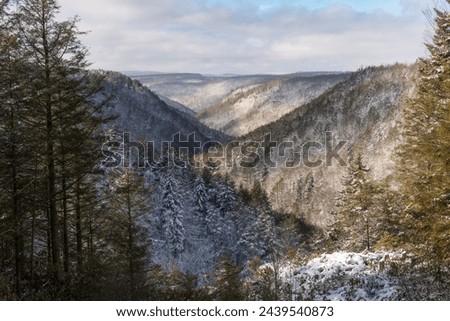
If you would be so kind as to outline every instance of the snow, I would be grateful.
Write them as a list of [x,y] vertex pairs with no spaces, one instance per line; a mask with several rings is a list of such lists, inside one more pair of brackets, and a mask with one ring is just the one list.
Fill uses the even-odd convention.
[[391,300],[395,298],[397,292],[396,279],[389,275],[389,266],[388,261],[395,261],[401,259],[405,254],[392,252],[368,253],[357,253],[337,252],[330,254],[324,254],[317,258],[311,260],[306,265],[296,266],[291,263],[287,263],[283,264],[280,273],[282,281],[285,287],[289,286],[292,290],[294,300],[310,300],[355,301],[378,301]]
[[232,92],[215,105],[212,105],[203,112],[198,115],[199,120],[206,125],[229,135],[238,137],[246,134],[266,124],[277,120],[284,115],[312,100],[337,83],[347,78],[348,74],[334,75],[311,77],[298,77],[275,80],[262,84],[252,84],[245,87],[241,87]]

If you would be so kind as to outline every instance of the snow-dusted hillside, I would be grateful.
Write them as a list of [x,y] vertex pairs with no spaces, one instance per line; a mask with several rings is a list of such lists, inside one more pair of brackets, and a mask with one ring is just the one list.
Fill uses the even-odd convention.
[[[137,170],[134,175],[144,176],[150,195],[147,201],[148,209],[141,219],[141,224],[149,241],[152,263],[163,266],[165,270],[176,269],[198,275],[210,273],[216,265],[219,256],[227,252],[235,261],[241,264],[255,256],[266,256],[268,247],[264,229],[269,228],[262,223],[264,216],[259,209],[242,201],[238,196],[232,185],[216,177],[210,177],[206,181],[196,169],[184,166],[177,157],[169,166],[162,164]],[[157,146],[162,141],[170,141],[179,131],[183,136],[196,132],[196,138],[204,143],[211,140],[224,140],[228,137],[199,123],[184,106],[171,106],[167,104],[147,88],[138,82],[118,73],[107,72],[94,74],[103,76],[101,96],[111,97],[104,109],[105,114],[116,117],[105,129],[115,128],[113,137],[120,136],[123,131],[131,133],[132,139],[139,140],[145,139],[155,141]],[[113,170],[105,167],[106,174],[105,181],[100,190],[110,190],[110,185],[107,181]],[[167,199],[174,200],[172,208],[167,208]],[[167,222],[176,219],[176,227]],[[170,233],[177,233],[176,239]]]
[[396,273],[398,266],[404,264],[409,264],[412,258],[405,253],[389,252],[370,252],[358,253],[337,252],[329,254],[323,254],[302,264],[289,261],[284,261],[278,264],[268,263],[259,267],[258,272],[249,282],[262,282],[260,276],[268,273],[279,277],[279,291],[283,300],[306,301],[383,301],[401,299],[402,291],[400,279]]
[[325,254],[308,262],[306,265],[297,267],[289,266],[285,266],[281,272],[283,282],[290,285],[295,300],[318,300],[363,301],[373,300],[378,301],[394,299],[397,291],[396,282],[395,278],[389,275],[389,268],[390,261],[395,261],[402,258],[402,254],[396,253],[351,253],[340,252],[331,254]]
[[[300,301],[379,301],[444,300],[448,297],[448,282],[437,282],[430,274],[424,277],[432,267],[422,264],[414,254],[404,251],[358,252],[337,252],[326,254],[322,254],[305,262],[285,259],[275,263],[271,262],[261,265],[254,274],[245,279],[250,290],[252,299],[261,300],[265,294],[260,291],[265,285],[267,290],[277,293],[278,299]],[[443,275],[449,272],[443,270]],[[268,285],[267,280],[271,280]],[[278,281],[274,282],[275,277]]]
[[[155,189],[151,199],[152,208],[146,216],[144,225],[151,240],[150,248],[153,263],[158,264],[167,269],[175,267],[183,271],[201,275],[205,273],[210,273],[215,266],[220,255],[224,253],[230,254],[235,261],[241,264],[255,256],[263,256],[267,254],[268,244],[264,237],[264,228],[261,214],[257,209],[246,204],[239,199],[233,189],[225,182],[215,178],[208,182],[189,169],[174,168],[158,169],[145,170],[146,182]],[[179,223],[177,231],[168,231],[167,219],[174,214]],[[173,213],[168,213],[165,205],[167,201],[167,196],[169,192],[175,204]],[[175,232],[179,234],[178,245],[176,240],[167,234]],[[173,250],[177,245],[180,253],[173,254]]]
[[211,140],[220,141],[226,140],[227,136],[221,133],[211,129],[197,121],[189,110],[179,105],[175,106],[169,105],[147,88],[137,81],[115,72],[106,72],[104,75],[102,95],[112,97],[104,110],[106,114],[117,117],[113,122],[119,132],[125,131],[131,133],[132,139],[154,141],[158,149],[160,141],[171,141],[173,136],[179,132],[184,137],[195,132],[197,140],[203,143]]
[[[325,227],[329,222],[331,213],[335,206],[337,196],[342,188],[341,181],[346,171],[346,166],[341,166],[335,158],[329,167],[325,159],[326,133],[331,133],[333,140],[330,144],[333,149],[341,141],[346,143],[338,152],[345,161],[349,152],[362,153],[365,162],[371,170],[371,175],[376,178],[383,178],[389,176],[394,167],[393,152],[400,140],[399,125],[401,118],[401,109],[406,98],[412,95],[414,86],[413,81],[416,71],[415,66],[394,65],[387,67],[371,67],[358,71],[347,80],[338,84],[307,104],[295,110],[273,123],[263,126],[243,137],[243,141],[256,141],[261,142],[267,133],[271,133],[272,139],[279,144],[283,142],[293,142],[292,146],[284,156],[276,154],[276,150],[272,151],[272,161],[278,162],[276,167],[266,168],[262,162],[255,168],[228,168],[235,180],[249,187],[256,180],[262,180],[262,185],[268,193],[275,209],[291,212],[304,217],[311,223]],[[307,166],[299,156],[303,145],[308,142],[319,143],[323,148],[314,148],[311,157],[313,162],[319,158],[322,162],[320,166]],[[300,190],[307,188],[309,193],[299,195]],[[298,158],[292,157],[294,150]],[[292,163],[297,158],[297,163]]]
[[[285,141],[293,142],[296,153],[301,150],[302,145],[308,142],[317,142],[325,146],[325,132],[332,132],[334,146],[340,141],[347,142],[339,154],[345,159],[349,151],[361,152],[374,178],[383,178],[390,175],[394,162],[391,156],[399,141],[399,124],[401,120],[401,108],[406,98],[413,94],[413,80],[416,73],[416,66],[395,65],[384,67],[369,67],[352,74],[300,74],[280,76],[248,76],[214,77],[195,74],[177,74],[138,76],[146,85],[157,90],[161,94],[196,110],[198,119],[212,127],[236,136],[249,132],[241,137],[243,141],[261,141],[265,134],[271,133],[272,138],[279,144]],[[230,172],[235,181],[250,189],[254,181],[262,179],[262,185],[268,193],[274,209],[292,212],[305,217],[309,222],[322,226],[327,226],[345,171],[345,167],[333,162],[332,166],[309,167],[305,166],[284,166],[289,158],[272,155],[282,166],[266,169],[262,165],[255,168],[235,168]],[[308,178],[313,186],[307,199],[299,200],[298,191]],[[315,152],[324,160],[324,149]]]
[[183,113],[185,113],[192,117],[196,117],[197,113],[185,106],[179,103],[161,95],[158,95],[159,98],[167,104],[167,105],[172,107]]
[[252,85],[238,88],[228,95],[219,103],[208,108],[198,115],[198,119],[203,123],[210,127],[221,131],[231,136],[239,137],[246,134],[266,124],[277,120],[286,114],[312,100],[337,83],[348,78],[351,74],[343,73],[341,74],[335,74],[305,77],[303,76],[286,76],[285,79],[279,79],[268,82],[261,85]]
[[138,80],[153,91],[158,94],[180,103],[188,107],[196,112],[200,112],[222,100],[227,95],[238,88],[251,85],[260,84],[279,78],[279,76],[262,75],[246,76],[224,76],[220,77],[212,76],[206,76],[198,74],[151,74],[153,75],[135,76],[133,78]]

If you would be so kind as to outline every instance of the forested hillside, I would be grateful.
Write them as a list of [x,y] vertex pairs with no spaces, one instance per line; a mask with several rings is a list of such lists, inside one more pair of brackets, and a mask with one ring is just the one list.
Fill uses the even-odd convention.
[[264,125],[277,120],[286,114],[304,105],[315,98],[319,96],[325,91],[336,84],[348,78],[351,73],[337,73],[335,74],[311,75],[302,76],[292,75],[281,77],[281,79],[273,80],[260,85],[254,85],[241,87],[233,91],[219,102],[210,106],[198,115],[198,119],[203,123],[211,127],[221,131],[231,136],[240,137]]
[[[429,55],[410,66],[400,64],[363,68],[353,73],[265,76],[219,77],[188,74],[142,76],[142,80],[168,94],[161,98],[138,81],[114,72],[89,70],[88,49],[81,44],[77,18],[59,21],[59,7],[56,0],[0,0],[0,300],[449,300],[450,180],[450,0],[443,1],[431,15],[435,34],[426,45]],[[216,129],[228,130],[228,134],[246,133],[234,140]],[[216,131],[199,122],[197,117],[214,126]],[[248,98],[254,102],[248,112]],[[196,140],[187,140],[194,133]]]

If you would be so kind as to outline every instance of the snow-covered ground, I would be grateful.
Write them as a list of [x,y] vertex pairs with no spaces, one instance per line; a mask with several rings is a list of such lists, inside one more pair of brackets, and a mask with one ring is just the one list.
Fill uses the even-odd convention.
[[283,264],[280,269],[280,275],[284,289],[288,288],[291,295],[291,299],[298,300],[344,300],[348,301],[367,300],[383,301],[395,299],[397,292],[397,280],[389,274],[392,262],[403,261],[406,257],[405,253],[386,252],[374,253],[356,253],[338,252],[330,254],[324,254],[310,261],[305,265],[300,266],[290,263]]

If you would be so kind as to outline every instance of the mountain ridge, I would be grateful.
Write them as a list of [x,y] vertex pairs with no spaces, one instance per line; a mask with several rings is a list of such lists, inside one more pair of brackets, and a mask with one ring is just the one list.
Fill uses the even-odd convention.
[[[414,77],[417,71],[417,65],[408,66],[397,64],[390,66],[370,67],[357,71],[348,79],[327,90],[320,96],[305,105],[289,113],[277,120],[238,138],[241,141],[252,141],[261,142],[266,134],[271,133],[271,139],[279,144],[283,142],[293,142],[296,153],[308,142],[319,142],[324,148],[311,154],[324,160],[326,132],[333,134],[333,147],[340,141],[346,141],[345,146],[339,152],[345,161],[353,154],[361,152],[374,178],[380,180],[388,178],[391,174],[395,165],[393,157],[395,149],[401,139],[400,126],[404,101],[414,94]],[[262,185],[268,194],[274,209],[282,209],[304,217],[311,223],[324,227],[329,223],[331,214],[335,207],[335,199],[342,188],[341,181],[346,169],[334,161],[332,166],[323,166],[311,168],[303,165],[298,168],[268,168],[260,163],[256,168],[248,169],[242,168],[222,169],[230,174],[237,183],[249,188],[256,180],[255,173],[264,173]],[[297,191],[305,182],[307,176],[313,176],[314,190],[307,200],[300,200]],[[283,163],[287,159],[271,153],[272,160]],[[290,150],[289,158],[294,156]]]
[[113,123],[119,131],[123,131],[130,132],[133,138],[137,140],[143,139],[156,142],[157,147],[161,141],[172,141],[174,135],[180,133],[183,138],[195,132],[196,139],[203,143],[211,141],[225,141],[230,140],[228,136],[220,132],[214,130],[198,122],[189,110],[184,110],[179,106],[171,106],[138,81],[116,72],[100,72],[100,77],[104,78],[102,83],[103,87],[101,94],[112,97],[105,107],[105,114],[112,116],[117,116]]
[[203,123],[210,127],[223,132],[229,135],[239,137],[268,123],[275,121],[296,108],[300,107],[321,94],[327,89],[348,78],[350,74],[340,73],[339,74],[307,75],[286,76],[260,84],[255,84],[241,87],[233,91],[222,99],[219,103],[211,106],[198,114],[197,118]]

